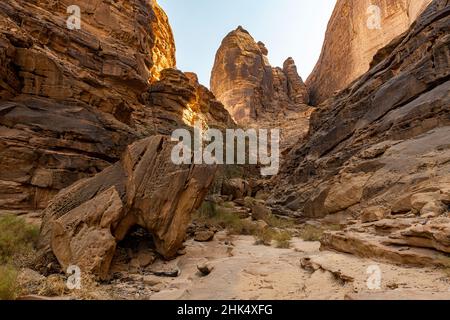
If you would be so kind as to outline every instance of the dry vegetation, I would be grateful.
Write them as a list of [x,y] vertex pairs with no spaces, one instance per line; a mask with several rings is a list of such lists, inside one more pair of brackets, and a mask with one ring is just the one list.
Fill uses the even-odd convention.
[[310,242],[320,241],[325,231],[337,231],[341,229],[342,228],[338,225],[331,225],[333,224],[320,226],[320,227],[307,224],[305,224],[300,228],[299,233],[299,237],[305,241],[312,241]]
[[277,248],[289,248],[292,237],[291,232],[285,229],[293,228],[294,224],[292,221],[278,218],[274,216],[269,216],[267,225],[263,226],[253,221],[246,219],[241,219],[239,215],[229,210],[232,206],[226,203],[220,206],[212,202],[205,201],[194,218],[199,222],[226,230],[231,235],[250,235],[255,236],[256,244],[270,246],[274,240]]
[[15,299],[19,293],[19,287],[17,281],[18,273],[18,269],[29,263],[34,254],[35,245],[38,239],[39,231],[37,227],[29,225],[21,218],[8,215],[0,217],[0,300],[8,300]]

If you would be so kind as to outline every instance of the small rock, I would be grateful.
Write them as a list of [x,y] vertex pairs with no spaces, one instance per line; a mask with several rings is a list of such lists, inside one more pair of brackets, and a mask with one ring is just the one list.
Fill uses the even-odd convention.
[[209,275],[212,271],[214,268],[209,262],[205,261],[201,262],[197,265],[197,268],[202,275],[205,276]]
[[437,217],[445,213],[446,209],[444,205],[439,201],[432,201],[425,204],[420,211],[421,216],[423,217],[430,218]]
[[168,265],[165,265],[157,267],[152,267],[152,269],[148,271],[150,272],[154,275],[160,277],[165,277],[174,278],[179,276],[181,272],[181,270],[177,267]]
[[399,284],[395,283],[396,282],[392,282],[387,284],[387,288],[392,289],[390,290],[395,290],[399,288]]
[[365,209],[364,209],[362,213],[361,218],[362,223],[367,223],[379,221],[383,219],[389,215],[391,211],[387,209],[382,207],[370,207]]
[[140,262],[139,262],[138,258],[134,258],[130,261],[129,266],[131,270],[131,271],[135,271],[141,268]]
[[255,198],[257,200],[262,200],[266,201],[270,196],[270,194],[264,191],[261,190],[256,193]]
[[258,229],[263,230],[268,228],[269,226],[265,221],[261,220],[260,220],[256,222],[256,225]]
[[414,194],[411,198],[411,202],[412,208],[416,210],[416,212],[420,212],[428,203],[432,203],[438,201],[440,198],[440,193],[438,192],[428,192],[426,193],[422,193]]
[[224,182],[222,186],[222,195],[232,196],[230,197],[233,199],[239,199],[251,194],[251,190],[250,186],[248,182],[244,180],[239,178],[234,178],[236,179],[231,179]]
[[246,203],[245,199],[241,198],[239,199],[235,199],[234,202],[236,205],[243,207],[247,204]]
[[158,285],[162,283],[162,281],[158,277],[151,275],[147,276],[144,276],[143,281],[144,284],[152,287]]
[[152,264],[153,264],[156,259],[156,257],[154,253],[153,252],[145,251],[144,252],[140,252],[137,257],[137,260],[140,267],[144,268]]
[[272,211],[264,204],[260,202],[255,202],[252,206],[251,208],[252,212],[252,218],[255,220],[262,220],[266,221],[272,214]]
[[215,234],[214,232],[207,230],[209,231],[200,231],[195,233],[194,240],[198,242],[208,242],[213,240]]

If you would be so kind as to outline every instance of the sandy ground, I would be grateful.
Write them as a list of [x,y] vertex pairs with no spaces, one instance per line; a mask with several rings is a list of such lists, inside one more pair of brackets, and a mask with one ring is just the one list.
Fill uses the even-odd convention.
[[[178,270],[178,277],[159,277],[143,273],[127,274],[111,284],[100,286],[116,299],[144,299],[157,300],[166,299],[207,300],[224,299],[228,300],[239,299],[285,299],[292,300],[315,299],[337,300],[344,299],[450,299],[450,277],[445,271],[437,269],[401,267],[359,258],[349,255],[319,250],[320,244],[316,242],[306,242],[299,239],[293,239],[291,249],[279,249],[274,247],[256,246],[253,237],[240,236],[231,238],[223,233],[218,233],[213,242],[203,243],[188,241],[186,245],[186,254],[171,262],[158,261],[152,266],[152,270]],[[206,263],[214,269],[207,277],[198,272],[197,265]]]

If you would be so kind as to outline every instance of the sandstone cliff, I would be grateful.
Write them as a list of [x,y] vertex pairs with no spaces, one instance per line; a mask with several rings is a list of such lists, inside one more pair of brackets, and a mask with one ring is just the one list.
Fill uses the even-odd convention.
[[233,117],[235,121],[241,124],[252,124],[269,119],[274,119],[287,113],[301,111],[303,106],[308,103],[308,96],[306,88],[301,78],[298,74],[293,58],[288,58],[284,64],[283,68],[273,68],[269,63],[267,55],[269,51],[261,41],[257,43],[249,33],[240,26],[226,36],[217,52],[211,76],[211,89],[219,101],[221,101]]
[[[345,88],[354,80],[367,71],[374,55],[378,50],[384,47],[395,38],[405,32],[431,0],[379,0],[375,1],[363,0],[338,0],[327,29],[325,40],[320,58],[314,70],[306,82],[309,89],[312,105],[318,105],[336,92]],[[379,12],[381,21],[378,26],[375,20]],[[371,9],[372,4],[379,7],[380,12],[375,9]]]
[[0,2],[0,208],[22,209],[45,208],[49,201],[57,192],[78,180],[97,173],[119,160],[121,154],[130,143],[154,133],[168,134],[175,128],[191,124],[196,118],[218,126],[233,122],[221,104],[203,87],[175,68],[175,47],[171,29],[167,17],[155,0],[76,1],[81,10],[81,29],[69,30],[66,23],[70,15],[66,9],[75,3],[69,1],[10,0]]
[[[425,265],[444,265],[447,258],[445,254],[450,252],[449,231],[450,179],[450,150],[448,142],[450,135],[450,8],[448,0],[435,0],[406,33],[392,45],[380,51],[377,57],[379,63],[350,86],[325,103],[312,115],[309,136],[292,150],[283,166],[283,173],[275,180],[279,191],[273,197],[273,205],[279,204],[307,218],[324,218],[350,225],[345,232],[328,233],[322,240],[324,248],[339,250],[364,256],[388,259],[397,263]],[[409,248],[402,251],[401,246]]]

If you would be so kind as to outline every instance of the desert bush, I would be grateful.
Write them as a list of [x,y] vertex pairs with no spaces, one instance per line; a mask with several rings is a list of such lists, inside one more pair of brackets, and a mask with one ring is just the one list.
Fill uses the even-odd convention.
[[274,239],[276,242],[276,247],[282,249],[287,249],[291,247],[291,244],[292,236],[289,232],[285,231],[280,231],[275,233]]
[[217,205],[214,203],[210,201],[204,201],[200,207],[197,211],[197,213],[194,217],[195,219],[200,220],[207,220],[211,218],[214,218],[217,214]]
[[65,282],[62,276],[58,275],[50,275],[50,276],[46,278],[43,284],[40,288],[39,293],[39,295],[51,297],[55,297],[62,296],[66,293],[67,289],[67,287]]
[[270,228],[261,228],[256,231],[254,236],[256,241],[255,243],[256,245],[260,245],[271,246],[273,239],[274,241],[275,232]]
[[39,230],[37,227],[27,224],[24,219],[14,216],[8,215],[6,216],[0,217],[0,264],[14,263],[15,258],[19,259],[22,256],[29,255],[33,250],[39,235]]
[[0,300],[14,300],[17,296],[19,292],[18,284],[17,280],[18,274],[17,270],[13,267],[8,265],[0,265]]
[[311,225],[305,224],[300,228],[299,237],[304,240],[307,241],[320,241],[325,231],[336,231],[341,229],[342,228],[338,225],[333,225],[331,224],[318,227]]
[[313,242],[315,241],[319,241],[321,238],[324,232],[324,230],[320,228],[310,225],[305,225],[300,229],[299,236],[299,237],[305,241]]
[[194,218],[196,221],[210,225],[224,229],[231,235],[254,235],[257,228],[254,224],[249,221],[240,219],[239,215],[232,212],[229,207],[223,207],[216,204],[212,202],[205,201],[202,205],[197,214]]
[[287,249],[291,247],[292,236],[289,231],[279,230],[275,230],[271,228],[258,229],[254,235],[256,240],[255,244],[260,245],[271,246],[274,240],[277,248],[283,249]]
[[270,215],[267,219],[267,223],[273,228],[286,229],[292,228],[292,229],[296,227],[296,224],[294,220],[290,219],[285,219],[279,218],[274,215]]
[[0,217],[0,300],[12,300],[16,298],[19,292],[19,287],[17,279],[18,275],[17,268],[23,266],[31,261],[34,253],[34,248],[38,238],[39,232],[37,227],[27,224],[24,219],[15,216],[7,215]]

